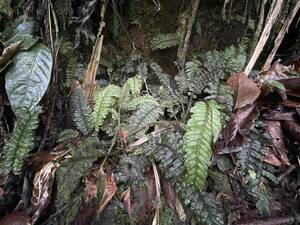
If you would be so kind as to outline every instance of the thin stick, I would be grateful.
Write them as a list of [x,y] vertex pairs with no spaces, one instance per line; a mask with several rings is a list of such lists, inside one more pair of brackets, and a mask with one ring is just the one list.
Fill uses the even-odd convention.
[[184,41],[184,44],[182,50],[179,54],[179,66],[182,67],[184,66],[186,59],[189,45],[192,32],[193,25],[195,20],[199,5],[200,1],[201,0],[194,0],[194,3],[192,7],[192,13],[190,18],[189,21],[186,34]]
[[263,70],[268,70],[271,66],[271,64],[278,49],[281,43],[284,38],[285,34],[288,33],[289,27],[297,13],[300,7],[300,1],[296,2],[296,3],[286,19],[284,24],[281,29],[275,41],[275,44],[265,63],[263,67]]
[[272,28],[279,14],[284,2],[284,0],[277,0],[276,4],[272,13],[265,26],[259,41],[251,58],[244,72],[247,75],[247,77],[254,66],[268,39]]
[[268,0],[262,0],[260,8],[260,14],[259,19],[256,30],[254,34],[251,50],[251,55],[254,52],[255,48],[256,45],[259,38],[259,36],[261,33],[263,27],[265,12],[264,14],[265,9],[265,5],[267,1]]

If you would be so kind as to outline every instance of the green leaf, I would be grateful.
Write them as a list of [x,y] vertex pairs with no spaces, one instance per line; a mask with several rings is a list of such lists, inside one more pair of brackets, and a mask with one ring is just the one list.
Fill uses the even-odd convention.
[[3,166],[6,173],[13,171],[14,174],[19,174],[21,170],[24,161],[28,154],[34,146],[33,138],[34,140],[34,132],[38,125],[38,116],[41,111],[40,107],[36,107],[30,111],[22,111],[23,115],[21,119],[18,119],[15,125],[13,132],[9,141],[4,147],[4,162]]
[[14,112],[18,117],[22,117],[21,110],[24,108],[29,110],[38,104],[46,91],[49,84],[52,70],[52,58],[51,53],[47,47],[42,44],[38,44],[33,48],[29,51],[21,52],[17,54],[13,61],[13,65],[9,69],[6,74],[5,81],[6,82],[5,86],[11,106]]
[[199,190],[203,189],[206,179],[211,160],[212,150],[212,146],[217,139],[222,127],[220,118],[220,114],[217,103],[214,100],[206,102],[201,101],[196,103],[194,107],[191,109],[192,115],[190,119],[188,120],[186,128],[186,132],[184,136],[184,143],[183,148],[186,154],[186,158],[185,162],[187,173],[187,181]]
[[11,6],[10,8],[11,0],[0,0],[0,13],[6,14],[7,16],[11,16],[13,12],[12,11]]
[[110,85],[103,89],[104,90],[98,92],[95,96],[95,104],[94,109],[92,113],[92,115],[95,125],[95,130],[98,131],[100,127],[103,123],[108,114],[111,110],[112,109],[115,102],[116,98],[120,96],[121,91],[120,87],[119,87],[115,85]]
[[16,28],[14,35],[8,40],[3,44],[6,46],[6,47],[13,43],[18,42],[16,41],[21,41],[22,43],[20,50],[28,50],[35,45],[38,41],[32,34],[33,34],[34,27],[34,23],[29,21],[30,22],[24,22],[18,25]]

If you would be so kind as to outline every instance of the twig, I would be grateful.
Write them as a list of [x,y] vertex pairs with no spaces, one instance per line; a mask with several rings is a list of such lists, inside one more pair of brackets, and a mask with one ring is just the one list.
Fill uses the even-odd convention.
[[263,70],[268,70],[271,66],[271,64],[278,49],[281,43],[284,38],[285,34],[288,32],[290,24],[291,24],[298,11],[300,7],[300,1],[297,1],[286,19],[284,24],[281,29],[275,41],[275,44],[265,63],[263,67]]
[[179,66],[182,67],[184,66],[186,59],[189,46],[191,36],[192,32],[193,25],[195,21],[196,16],[198,9],[200,1],[201,0],[194,0],[193,3],[192,7],[192,11],[191,16],[189,20],[187,29],[186,34],[184,41],[183,48],[182,46],[182,51],[179,50]]
[[271,15],[266,24],[263,31],[259,41],[251,58],[244,72],[247,75],[247,77],[254,66],[268,39],[272,28],[279,14],[284,2],[284,0],[277,0],[276,4],[273,11],[272,11]]
[[226,15],[226,10],[227,6],[230,2],[230,0],[224,0],[224,2],[222,12],[222,16],[225,21]]

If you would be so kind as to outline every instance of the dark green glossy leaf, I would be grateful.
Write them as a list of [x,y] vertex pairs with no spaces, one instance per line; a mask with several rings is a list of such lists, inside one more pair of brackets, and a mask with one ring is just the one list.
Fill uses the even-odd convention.
[[52,68],[52,58],[51,53],[47,47],[42,44],[38,44],[29,51],[23,52],[18,53],[15,57],[13,61],[13,65],[9,69],[6,74],[5,78],[6,82],[5,86],[11,106],[13,110],[18,117],[21,117],[20,112],[22,108],[30,109],[38,104],[42,98],[48,86],[50,80]]

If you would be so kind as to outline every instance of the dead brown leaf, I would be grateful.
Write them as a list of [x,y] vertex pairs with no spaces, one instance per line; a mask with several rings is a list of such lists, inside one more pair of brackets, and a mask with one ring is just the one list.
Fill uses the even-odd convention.
[[219,140],[216,150],[218,154],[224,154],[231,153],[231,151],[228,151],[227,147],[232,148],[230,147],[234,147],[238,152],[240,150],[237,147],[242,145],[244,139],[242,130],[249,128],[253,123],[255,119],[257,119],[259,115],[256,105],[252,105],[239,109],[233,114],[226,127],[223,129],[222,134],[222,139]]
[[261,92],[257,85],[253,80],[249,78],[243,73],[240,73],[236,74],[232,74],[230,78],[227,81],[227,83],[231,88],[233,90],[237,93],[237,98],[236,102],[235,109],[239,109],[245,106],[253,104],[259,96]]
[[[267,155],[274,155],[267,158],[269,158],[269,162],[274,162],[275,166],[287,165],[290,165],[287,155],[287,151],[285,147],[284,140],[284,136],[282,131],[281,124],[279,121],[267,121],[266,126],[267,131],[271,137],[272,146],[272,150],[274,151],[269,151],[269,154]],[[277,158],[278,160],[274,160],[274,158]],[[280,165],[278,163],[278,161],[282,164]],[[273,159],[273,161],[270,161],[270,159]]]
[[176,195],[171,183],[163,177],[162,180],[162,188],[164,196],[165,199],[167,204],[170,208],[175,209],[176,205],[175,206],[176,202]]
[[33,225],[36,222],[40,215],[43,210],[47,207],[50,202],[51,198],[52,188],[54,180],[55,173],[59,166],[57,163],[50,162],[44,166],[35,176],[33,181],[34,185],[31,199],[32,207],[33,211],[34,209],[34,213],[32,217],[32,221]]
[[114,175],[111,170],[107,175],[104,171],[102,167],[99,170],[99,174],[104,178],[105,182],[104,188],[104,192],[100,201],[97,208],[97,213],[98,215],[103,211],[106,206],[116,193],[117,187]]
[[19,41],[14,43],[13,43],[4,49],[4,50],[0,58],[0,65],[4,64],[11,60],[11,59],[16,53],[18,51],[21,44],[21,41]]
[[300,128],[299,124],[294,121],[282,121],[282,125],[284,130],[291,135],[294,139],[299,141],[300,139]]
[[22,212],[15,212],[11,213],[2,219],[0,220],[0,224],[3,225],[32,225],[31,219],[26,213]]

